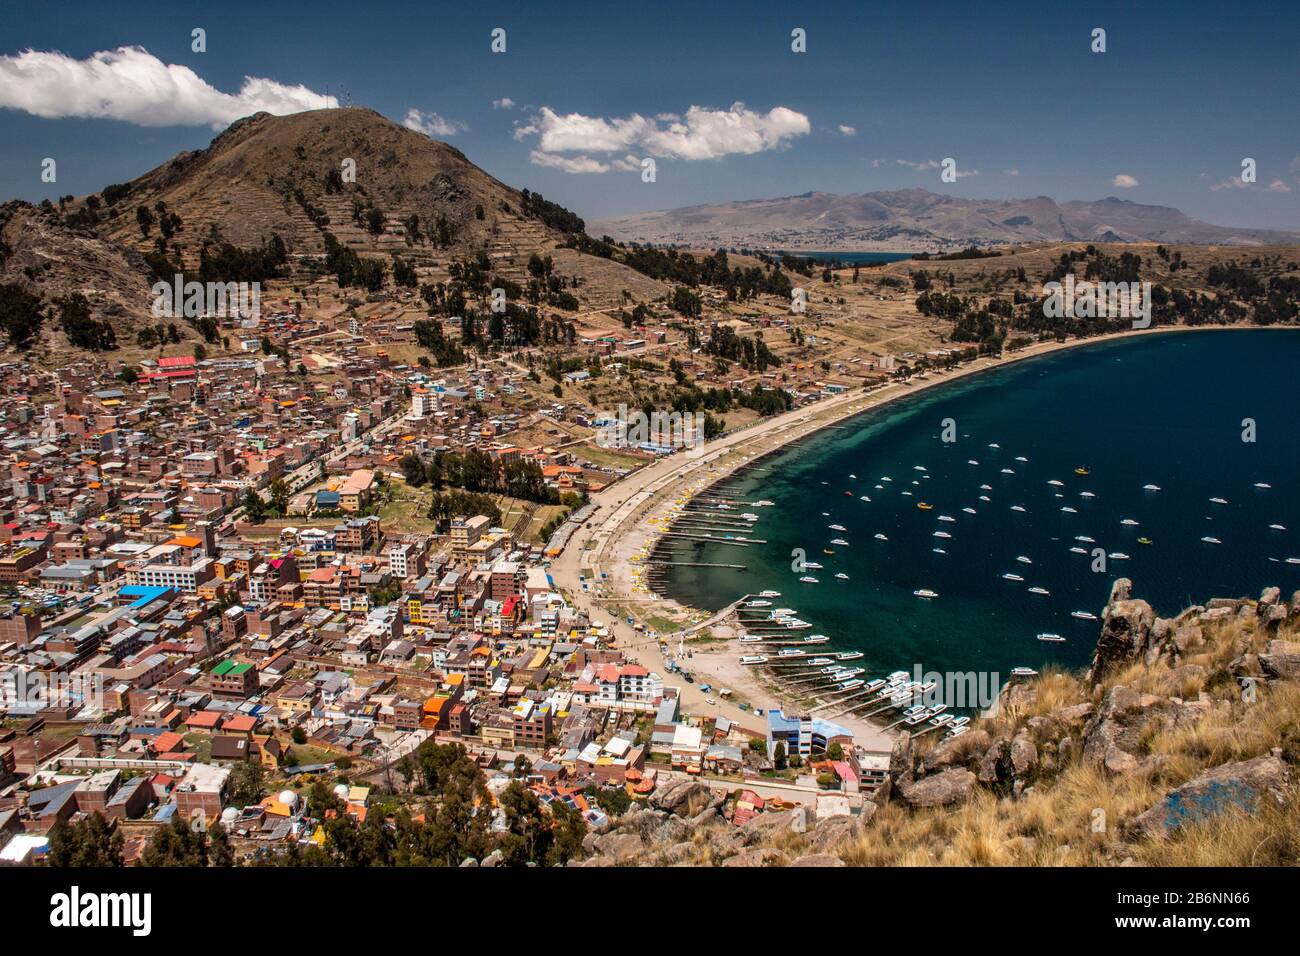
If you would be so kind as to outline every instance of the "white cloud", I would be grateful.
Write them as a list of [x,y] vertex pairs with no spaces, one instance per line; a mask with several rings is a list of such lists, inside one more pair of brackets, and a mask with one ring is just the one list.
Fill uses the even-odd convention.
[[493,100],[492,105],[494,109],[499,109],[508,110],[514,108],[515,104],[514,100],[508,97],[504,97],[504,98]]
[[280,115],[338,106],[337,98],[315,92],[302,85],[286,85],[271,79],[247,76],[237,94],[226,94],[212,87],[187,66],[165,63],[140,46],[125,46],[109,51],[99,51],[80,61],[60,52],[27,50],[15,55],[0,56],[0,108],[16,109],[45,118],[96,118],[120,120],[143,126],[206,125],[221,128],[235,120],[260,111]]
[[[784,147],[792,137],[808,134],[811,128],[807,116],[784,107],[776,107],[766,113],[757,113],[736,102],[728,111],[692,106],[683,117],[665,112],[651,119],[637,114],[619,118],[590,117],[578,113],[560,114],[545,106],[527,123],[516,128],[513,135],[518,140],[537,135],[537,146],[529,158],[535,163],[574,172],[601,172],[620,167],[591,159],[588,154],[621,152],[637,149],[654,156],[685,160],[716,159],[735,154],[751,154]],[[577,153],[575,169],[568,168],[573,164],[538,160],[539,155],[557,159],[564,153]],[[635,161],[629,154],[623,162]]]
[[1244,181],[1238,176],[1234,176],[1211,184],[1209,188],[1212,191],[1221,191],[1227,189],[1243,189],[1248,188],[1251,184]]
[[837,128],[842,135],[849,137],[855,136],[857,132],[856,128],[849,125],[842,124]]
[[608,164],[592,158],[584,154],[570,157],[549,154],[536,150],[531,150],[529,157],[532,164],[545,167],[558,169],[568,173],[577,174],[606,173],[613,167]]
[[1130,175],[1121,173],[1116,175],[1112,181],[1112,187],[1125,189],[1137,187],[1140,183],[1136,178]]
[[1270,182],[1267,188],[1270,191],[1288,193],[1292,191],[1290,187],[1280,178]]
[[[911,161],[903,159],[895,159],[896,163],[918,171],[938,168],[942,165],[940,161],[932,159],[921,161]],[[980,170],[971,170],[957,168],[954,175],[958,179],[981,175]]]
[[402,125],[408,128],[429,136],[451,136],[466,129],[466,125],[462,122],[449,120],[434,112],[425,113],[415,108],[409,108]]

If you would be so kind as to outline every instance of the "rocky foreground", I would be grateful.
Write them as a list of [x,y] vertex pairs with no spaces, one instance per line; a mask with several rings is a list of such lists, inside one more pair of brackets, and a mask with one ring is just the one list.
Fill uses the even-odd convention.
[[1130,580],[1118,580],[1104,614],[1094,662],[1087,675],[1052,672],[1005,688],[997,715],[975,721],[967,734],[944,742],[900,738],[892,756],[888,780],[858,816],[815,819],[805,808],[762,813],[738,827],[728,820],[733,795],[692,780],[673,784],[585,839],[583,865],[845,866],[850,865],[1284,865],[1300,863],[1300,804],[1292,781],[1300,750],[1300,591],[1286,604],[1275,587],[1255,599],[1224,599],[1189,608],[1173,619],[1158,618],[1148,603],[1132,597]]

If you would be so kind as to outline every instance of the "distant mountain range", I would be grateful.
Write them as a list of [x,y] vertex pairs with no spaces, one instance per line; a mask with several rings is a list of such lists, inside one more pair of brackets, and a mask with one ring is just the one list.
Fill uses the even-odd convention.
[[988,200],[961,199],[916,188],[851,195],[811,192],[795,196],[705,205],[627,215],[588,223],[588,231],[592,236],[608,235],[620,240],[709,248],[724,247],[819,250],[916,249],[1054,241],[1139,242],[1246,245],[1300,242],[1300,232],[1227,227],[1201,222],[1171,207],[1141,204],[1113,197],[1095,201],[1056,202],[1045,195],[1028,199]]

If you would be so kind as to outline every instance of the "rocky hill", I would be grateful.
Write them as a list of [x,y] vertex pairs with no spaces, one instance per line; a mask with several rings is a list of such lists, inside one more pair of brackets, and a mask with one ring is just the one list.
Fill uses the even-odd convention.
[[847,195],[810,192],[795,196],[696,206],[606,219],[591,223],[590,232],[620,240],[708,247],[828,250],[860,250],[874,247],[902,250],[1052,241],[1197,243],[1241,245],[1294,242],[1300,233],[1224,227],[1198,221],[1173,208],[1132,202],[1112,197],[1093,202],[1072,201],[1059,204],[1045,195],[1028,199],[970,200],[914,189]]
[[452,262],[486,255],[495,275],[524,284],[530,255],[551,255],[581,304],[598,308],[619,302],[625,289],[642,299],[663,294],[664,285],[611,260],[569,248],[585,229],[582,219],[539,196],[505,185],[473,164],[458,149],[401,126],[368,109],[343,107],[278,116],[260,113],[232,123],[205,149],[183,153],[129,182],[106,185],[99,193],[36,206],[13,201],[0,209],[0,284],[17,284],[48,301],[77,291],[87,296],[94,320],[109,320],[121,332],[149,319],[149,285],[175,267],[197,270],[204,249],[257,250],[275,239],[287,252],[280,276],[299,281],[320,275],[329,236],[356,255],[391,266],[396,255],[418,270],[420,282],[445,280]]
[[1094,664],[1088,674],[1050,672],[1005,689],[996,716],[975,720],[966,735],[941,742],[900,737],[892,755],[888,781],[858,815],[816,821],[806,808],[761,813],[739,827],[726,820],[732,796],[694,780],[671,785],[600,833],[588,835],[586,865],[840,866],[845,865],[1294,865],[1300,861],[1300,804],[1294,769],[1300,758],[1300,591],[1287,604],[1273,587],[1256,599],[1215,600],[1169,619],[1158,617],[1147,602],[1132,597],[1129,580],[1117,580],[1103,618]]

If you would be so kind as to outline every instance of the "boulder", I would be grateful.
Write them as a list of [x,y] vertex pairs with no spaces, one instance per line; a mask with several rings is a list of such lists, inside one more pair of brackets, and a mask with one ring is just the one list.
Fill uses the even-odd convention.
[[1103,621],[1089,678],[1092,684],[1100,683],[1104,678],[1139,660],[1144,660],[1153,646],[1152,631],[1155,620],[1154,611],[1146,601],[1127,598],[1116,599],[1118,595],[1131,593],[1131,582],[1120,578],[1113,587],[1111,599],[1103,612]]
[[1280,640],[1270,640],[1267,653],[1259,655],[1258,662],[1261,669],[1267,677],[1275,679],[1300,679],[1300,642]]
[[499,850],[495,850],[482,860],[480,864],[481,867],[495,867],[501,864],[504,859],[503,853]]
[[631,859],[641,854],[644,849],[644,845],[640,837],[633,833],[609,833],[598,838],[596,842],[596,850],[599,855],[608,857],[617,862],[623,862]]
[[1252,813],[1262,800],[1279,797],[1287,782],[1288,772],[1285,764],[1277,756],[1269,755],[1248,760],[1227,763],[1203,772],[1184,785],[1171,791],[1158,803],[1134,819],[1130,826],[1136,835],[1167,833],[1184,825],[1207,819],[1234,806]]
[[982,753],[991,745],[991,738],[987,731],[980,727],[961,736],[945,740],[930,750],[922,760],[922,769],[927,774],[953,766],[966,763],[971,754]]
[[799,857],[788,864],[792,867],[842,867],[847,866],[840,858],[831,854],[812,854]]
[[980,761],[977,770],[977,779],[982,783],[992,785],[1004,780],[1008,776],[1010,744],[1004,739],[998,739],[985,752]]
[[778,851],[768,848],[754,848],[741,851],[725,860],[721,865],[725,867],[762,867],[776,865],[782,857]]
[[1009,748],[1009,759],[1014,777],[1023,778],[1038,765],[1038,751],[1033,741],[1026,732],[1022,731],[1012,741]]
[[899,785],[899,791],[903,800],[912,808],[951,806],[964,801],[969,797],[977,782],[976,774],[962,768],[952,768],[937,774]]
[[654,807],[679,815],[686,815],[692,801],[697,800],[705,804],[711,799],[711,792],[708,786],[700,782],[692,780],[682,780],[668,786],[652,795],[649,802]]
[[[861,832],[861,820],[850,817],[836,817],[820,822],[810,835],[808,841],[810,849],[817,853],[829,853],[839,849],[857,838]],[[868,807],[874,808],[874,804],[867,804]]]
[[466,857],[459,866],[462,868],[473,868],[479,866],[478,860],[472,857]]
[[806,811],[802,807],[784,811],[759,813],[742,825],[738,830],[743,834],[745,845],[752,845],[770,840],[778,834],[787,832],[801,833],[806,830]]
[[889,767],[888,771],[890,779],[896,784],[900,784],[913,778],[915,765],[914,746],[910,733],[904,730],[895,742],[891,752]]

